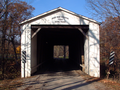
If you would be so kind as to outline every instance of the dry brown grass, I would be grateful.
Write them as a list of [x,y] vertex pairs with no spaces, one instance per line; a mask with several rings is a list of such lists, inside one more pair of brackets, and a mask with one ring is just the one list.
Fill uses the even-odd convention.
[[19,78],[15,79],[11,79],[1,80],[0,83],[0,90],[16,90],[16,88],[22,86],[24,84],[22,82],[18,80],[18,81],[16,80],[21,78]]

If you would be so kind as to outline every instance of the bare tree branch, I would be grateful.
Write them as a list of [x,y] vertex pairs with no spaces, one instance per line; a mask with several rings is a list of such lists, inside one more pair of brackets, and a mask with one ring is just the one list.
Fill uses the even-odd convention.
[[86,0],[88,4],[87,8],[91,11],[91,14],[97,18],[100,19],[102,18],[104,20],[108,17],[112,16],[115,17],[120,17],[120,0]]

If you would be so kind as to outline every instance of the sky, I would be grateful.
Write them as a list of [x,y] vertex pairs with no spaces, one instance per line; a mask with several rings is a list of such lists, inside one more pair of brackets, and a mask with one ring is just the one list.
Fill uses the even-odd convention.
[[34,15],[32,16],[36,16],[43,13],[56,8],[61,7],[71,11],[78,14],[85,16],[89,18],[93,18],[92,17],[86,8],[87,2],[86,4],[86,0],[23,0],[29,3],[28,4],[32,5],[35,9],[32,14]]

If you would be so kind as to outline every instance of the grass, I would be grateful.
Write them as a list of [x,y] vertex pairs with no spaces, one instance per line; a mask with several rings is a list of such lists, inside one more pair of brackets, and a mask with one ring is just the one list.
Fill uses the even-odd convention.
[[63,56],[59,56],[60,59],[61,57],[61,59],[65,57]]
[[111,88],[113,90],[120,90],[120,84],[114,81],[108,80],[106,81],[104,78],[102,81],[106,86]]
[[[60,59],[64,59],[64,56],[59,56],[58,58]],[[67,57],[66,55],[65,59],[69,59],[68,55]],[[55,57],[53,58],[57,58],[58,57]]]
[[0,90],[16,90],[16,88],[20,87],[24,84],[23,83],[19,81],[19,79],[22,79],[20,78],[18,79],[18,81],[15,79],[1,80],[0,83]]

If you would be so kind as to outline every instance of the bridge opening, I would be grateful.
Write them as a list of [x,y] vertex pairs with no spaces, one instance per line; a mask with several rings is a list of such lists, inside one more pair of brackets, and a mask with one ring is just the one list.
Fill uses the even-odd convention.
[[53,57],[54,59],[58,59],[58,60],[62,59],[66,60],[64,59],[69,59],[69,46],[67,45],[54,45],[54,46],[53,50],[54,48]]
[[[74,28],[41,28],[41,29],[34,38],[33,40],[32,38],[32,47],[33,53],[31,50],[31,58],[36,56],[36,59],[33,59],[32,62],[33,68],[34,70],[31,71],[39,73],[52,72],[65,71],[81,69],[83,68],[79,65],[82,64],[84,64],[84,43],[85,37],[78,29]],[[88,30],[84,30],[86,34],[87,31]],[[37,53],[34,53],[34,51],[35,49]],[[37,65],[37,68],[34,69],[34,66],[36,67]],[[33,28],[32,30],[34,30]]]

